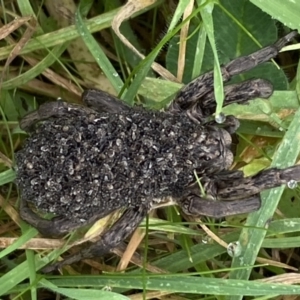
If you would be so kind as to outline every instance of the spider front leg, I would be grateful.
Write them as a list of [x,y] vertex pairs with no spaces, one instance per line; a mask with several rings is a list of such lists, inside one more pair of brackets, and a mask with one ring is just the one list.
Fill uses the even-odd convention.
[[140,223],[146,216],[150,210],[148,205],[143,205],[127,209],[118,221],[105,233],[101,237],[98,241],[76,253],[68,257],[62,261],[46,267],[42,270],[44,273],[48,273],[57,269],[65,265],[71,264],[81,260],[96,257],[100,257],[108,253],[115,248],[133,232],[137,228]]
[[119,113],[123,112],[124,111],[129,111],[131,108],[121,100],[103,91],[95,89],[87,89],[82,95],[82,100],[85,104],[86,106],[91,108],[98,112]]
[[[273,88],[272,84],[268,81],[263,79],[252,79],[236,84],[229,85],[224,87],[224,102],[223,107],[233,103],[246,104],[250,100],[257,98],[263,98],[267,99],[271,96],[273,92]],[[216,109],[216,102],[214,96],[214,92],[212,91],[205,95],[204,95],[200,102],[197,102],[195,105],[197,111],[202,110],[205,117],[212,115]]]
[[83,110],[93,115],[94,111],[86,107],[80,106],[82,105],[72,104],[68,103],[61,100],[56,100],[58,101],[48,102],[40,105],[38,109],[25,115],[20,122],[20,128],[25,131],[32,131],[34,125],[40,121],[48,119],[54,117],[60,117],[64,115],[68,115],[71,116],[72,115],[81,114]]
[[94,110],[98,112],[106,112],[117,113],[131,109],[121,100],[103,91],[94,89],[87,89],[82,95],[82,99],[87,107],[80,105],[68,103],[60,100],[49,102],[43,104],[36,110],[25,115],[20,122],[20,128],[25,131],[31,131],[33,126],[40,121],[48,119],[52,117],[59,117],[68,114],[75,114],[84,111],[90,114],[94,114]]
[[[205,105],[201,100],[212,102],[213,98],[212,92],[213,90],[213,79],[214,75],[213,72],[208,72],[195,79],[181,89],[167,110],[174,113],[187,110],[194,106],[197,102],[199,113],[199,118],[207,117],[209,115],[205,111]],[[274,44],[257,51],[252,54],[235,59],[221,68],[223,82],[228,82],[233,76],[247,71],[262,63],[263,63],[277,56],[280,50],[293,38],[297,35],[297,31],[293,31],[280,39]],[[269,97],[273,90],[271,85],[267,81],[259,79],[259,81],[248,81],[248,83],[242,83],[237,85],[236,84],[232,92],[230,87],[225,88],[225,105],[232,103],[236,92],[235,90],[241,91],[246,88],[245,94],[249,94],[247,86],[251,86],[250,94],[252,93],[254,97],[262,97],[266,98]],[[246,95],[239,95],[239,102],[244,102],[249,101],[250,97],[242,98]],[[214,112],[216,106],[212,105],[208,112]],[[255,93],[252,92],[254,86]],[[206,99],[204,95],[208,95]]]
[[281,169],[273,168],[266,170],[264,170],[253,176],[240,178],[240,179],[235,181],[225,180],[216,182],[217,186],[217,196],[218,200],[234,200],[239,199],[246,198],[252,195],[257,194],[264,190],[280,186],[284,184],[300,182],[300,165],[296,165],[285,169]]

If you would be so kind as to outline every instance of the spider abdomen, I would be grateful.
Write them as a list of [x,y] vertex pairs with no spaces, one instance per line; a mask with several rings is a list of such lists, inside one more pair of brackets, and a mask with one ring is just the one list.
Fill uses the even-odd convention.
[[121,207],[137,205],[142,202],[169,196],[180,197],[188,185],[195,180],[194,175],[194,169],[199,175],[211,172],[208,168],[213,161],[214,167],[213,173],[228,167],[229,151],[224,143],[223,130],[216,128],[201,126],[193,122],[185,115],[172,115],[161,112],[153,112],[142,110],[133,110],[119,114],[97,113],[91,114],[84,111],[50,119],[39,125],[28,139],[23,149],[16,154],[17,168],[17,182],[21,190],[23,199],[28,201],[41,210],[64,216],[71,214],[73,219],[87,220],[94,215],[95,211],[101,209],[105,213]]

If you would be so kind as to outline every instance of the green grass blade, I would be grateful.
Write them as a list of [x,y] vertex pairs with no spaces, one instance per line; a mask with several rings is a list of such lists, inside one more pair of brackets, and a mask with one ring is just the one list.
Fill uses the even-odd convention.
[[2,88],[5,89],[13,89],[25,84],[39,75],[47,68],[51,66],[52,64],[56,62],[61,55],[66,49],[67,47],[67,43],[62,44],[56,47],[51,51],[49,50],[50,53],[44,58],[40,61],[34,66],[27,71],[16,77],[10,79],[2,83]]
[[13,169],[9,169],[1,173],[0,174],[0,186],[1,186],[8,183],[13,181],[15,179],[16,175],[14,170]]
[[20,247],[24,244],[30,240],[38,234],[38,231],[34,228],[32,227],[27,231],[11,245],[6,248],[0,252],[0,259],[4,257]]
[[[246,295],[251,296],[274,295],[298,295],[300,292],[300,287],[281,284],[277,284],[254,281],[240,280],[233,280],[212,278],[188,276],[184,275],[153,275],[145,277],[147,286],[147,290],[152,290],[165,291],[173,293],[180,292],[178,293],[216,295]],[[48,280],[55,285],[59,287],[75,287],[79,286],[94,287],[109,286],[113,288],[142,289],[143,282],[141,276],[134,276],[126,274],[120,275],[112,275],[92,276],[88,277],[84,276],[63,277],[59,279],[53,278]]]
[[216,46],[216,42],[214,36],[214,30],[212,14],[213,9],[214,5],[213,3],[210,3],[205,6],[201,12],[201,14],[207,35],[214,55],[214,93],[217,104],[216,111],[216,116],[217,116],[221,113],[223,105],[224,96],[224,92],[222,75],[219,60]]
[[299,16],[300,8],[300,1],[297,0],[293,1],[270,0],[269,0],[250,0],[251,2],[257,6],[262,10],[281,22],[286,26],[287,26],[293,29],[297,29],[299,32],[300,30]]
[[91,300],[95,299],[108,300],[129,300],[129,298],[125,296],[115,293],[108,291],[96,289],[88,289],[76,288],[72,289],[68,288],[60,288],[45,279],[43,279],[39,282],[39,286],[40,285],[47,289],[52,290],[52,291],[63,295],[72,299],[79,300]]
[[[262,208],[257,212],[250,214],[245,225],[248,226],[242,230],[239,241],[243,249],[241,257],[233,258],[232,267],[234,268],[253,265],[260,249],[267,231],[254,229],[248,227],[259,227],[264,228],[268,226],[268,222],[272,217],[275,211],[285,187],[283,186],[262,193]],[[300,109],[298,109],[291,124],[290,125],[288,130],[285,135],[272,163],[272,166],[282,168],[290,166],[294,164],[299,154],[300,150],[299,136],[300,132]],[[230,275],[230,279],[248,279],[251,272],[251,268],[247,269],[241,269],[232,271]],[[239,297],[234,297],[231,299],[242,299]]]
[[[74,24],[72,25],[43,35],[42,35],[34,39],[29,40],[25,47],[20,51],[20,55],[26,54],[36,50],[52,47],[74,39],[79,37],[80,35]],[[90,19],[86,21],[85,25],[86,25],[89,32],[93,33],[110,27],[113,19],[120,9],[120,8],[102,14]],[[9,45],[11,46],[2,47],[0,50],[0,60],[6,59],[9,56],[15,45]],[[143,10],[136,13],[135,16],[142,13],[154,7],[148,6]],[[160,1],[156,1],[155,5],[159,5]]]
[[111,83],[117,92],[119,92],[123,86],[123,82],[120,77],[118,73],[115,69],[106,55],[92,35],[89,30],[82,18],[80,12],[80,8],[78,8],[75,14],[75,21],[76,27],[81,37],[84,41],[87,47],[90,51],[100,68],[104,73]]

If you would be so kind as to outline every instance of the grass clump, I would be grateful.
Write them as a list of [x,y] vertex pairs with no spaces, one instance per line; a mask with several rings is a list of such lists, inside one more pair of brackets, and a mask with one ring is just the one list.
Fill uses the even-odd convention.
[[[176,7],[172,1],[133,1],[123,5],[118,1],[81,1],[73,6],[63,2],[26,0],[16,2],[4,1],[1,5],[2,38],[0,56],[2,60],[1,86],[0,199],[1,206],[0,221],[1,263],[0,296],[15,299],[52,299],[56,293],[72,299],[166,299],[170,297],[181,299],[219,298],[224,297],[241,299],[243,295],[273,298],[278,295],[289,294],[298,295],[300,278],[297,273],[299,262],[300,201],[298,189],[286,190],[279,188],[262,193],[263,205],[261,211],[245,216],[227,218],[223,222],[203,218],[201,222],[180,216],[173,207],[158,211],[142,224],[129,243],[140,255],[125,255],[117,250],[122,259],[115,255],[84,262],[66,268],[58,276],[41,275],[39,269],[60,255],[64,241],[39,238],[37,231],[20,220],[18,213],[18,195],[14,182],[14,152],[21,148],[26,135],[18,126],[19,119],[42,103],[60,97],[69,102],[79,103],[82,90],[94,87],[118,96],[131,105],[135,103],[154,109],[162,109],[180,87],[200,74],[224,64],[236,57],[248,54],[273,42],[291,29],[299,29],[298,17],[295,12],[300,10],[298,1],[250,1],[244,0],[196,1],[191,6],[180,0]],[[257,99],[247,106],[232,105],[223,110],[226,114],[233,114],[242,119],[234,168],[243,169],[247,176],[271,165],[283,167],[296,163],[299,151],[299,78],[296,51],[289,51],[281,54],[276,62],[270,62],[234,79],[265,78],[273,83],[275,91],[269,101]],[[216,72],[215,90],[219,113],[222,107],[222,83]],[[227,254],[226,245],[237,241],[242,248],[240,255],[232,258]]]

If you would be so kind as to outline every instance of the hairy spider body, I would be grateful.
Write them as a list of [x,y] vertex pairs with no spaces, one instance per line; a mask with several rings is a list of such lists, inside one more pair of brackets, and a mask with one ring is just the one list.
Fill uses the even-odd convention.
[[120,114],[99,113],[79,110],[74,110],[68,116],[45,121],[33,133],[23,148],[16,156],[18,168],[17,184],[22,192],[22,198],[33,203],[40,210],[66,216],[69,215],[79,222],[86,222],[99,210],[105,214],[121,207],[135,206],[143,203],[159,202],[166,197],[182,198],[186,192],[187,186],[195,180],[194,169],[200,176],[204,174],[208,175],[228,168],[232,163],[233,156],[227,146],[230,146],[230,136],[225,130],[210,126],[203,126],[194,122],[185,115],[173,115],[161,112],[153,112],[140,109],[134,109]]
[[[263,171],[252,177],[244,178],[242,171],[229,170],[233,160],[231,149],[231,134],[238,128],[239,122],[234,116],[227,116],[225,122],[221,125],[210,119],[216,108],[213,93],[213,73],[209,72],[197,78],[180,90],[165,112],[154,112],[139,108],[131,108],[116,98],[102,91],[88,90],[82,95],[85,107],[60,101],[45,103],[22,119],[19,126],[32,134],[16,157],[17,169],[17,183],[21,191],[20,214],[23,219],[35,227],[44,235],[55,236],[64,234],[85,224],[89,224],[119,208],[125,209],[119,220],[93,244],[58,263],[47,267],[44,271],[49,272],[58,267],[86,258],[103,255],[119,245],[134,230],[153,207],[167,200],[180,206],[186,214],[219,217],[242,213],[252,212],[260,207],[260,191],[293,181],[300,181],[300,165],[280,170],[275,168]],[[293,31],[272,45],[247,56],[238,58],[221,68],[224,83],[232,77],[276,56],[281,48],[297,34]],[[225,105],[236,102],[244,104],[254,97],[268,98],[273,92],[272,86],[267,80],[253,79],[238,84],[225,86]],[[56,217],[46,221],[32,210],[29,203],[38,210],[55,213]],[[203,187],[201,190],[195,178],[196,173]]]

